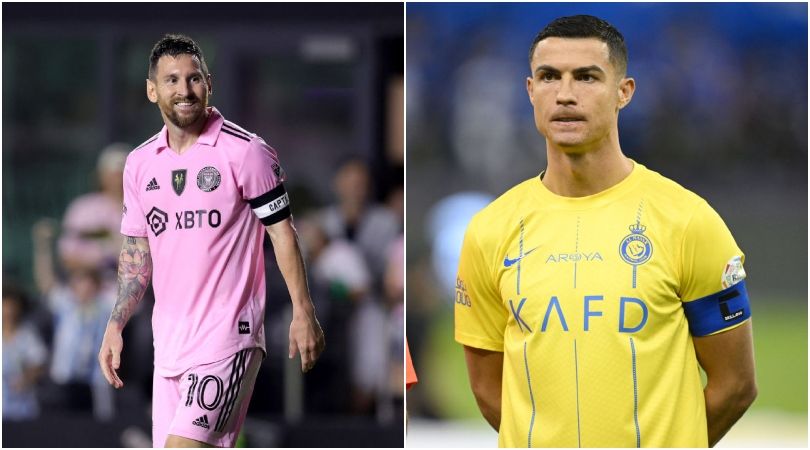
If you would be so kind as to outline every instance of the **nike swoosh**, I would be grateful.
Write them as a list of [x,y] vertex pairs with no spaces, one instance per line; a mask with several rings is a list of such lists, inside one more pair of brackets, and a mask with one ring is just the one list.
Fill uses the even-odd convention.
[[540,247],[538,246],[524,253],[522,257],[520,257],[513,259],[509,259],[507,255],[504,259],[504,266],[508,268],[518,262],[524,257],[528,255],[538,248]]

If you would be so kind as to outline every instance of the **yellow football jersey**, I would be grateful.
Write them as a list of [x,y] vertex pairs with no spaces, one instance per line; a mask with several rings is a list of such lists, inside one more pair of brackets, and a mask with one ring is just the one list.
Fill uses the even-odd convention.
[[[704,447],[708,445],[704,396],[690,330],[683,304],[718,293],[744,279],[743,255],[721,218],[702,198],[636,162],[630,176],[599,194],[577,198],[561,197],[548,191],[537,176],[516,186],[475,215],[468,226],[460,258],[455,301],[455,337],[459,344],[504,353],[500,447]],[[713,333],[732,328],[748,319],[735,316]]]

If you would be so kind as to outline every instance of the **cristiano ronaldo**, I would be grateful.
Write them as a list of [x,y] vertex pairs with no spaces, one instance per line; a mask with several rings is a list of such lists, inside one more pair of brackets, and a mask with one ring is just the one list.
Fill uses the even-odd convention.
[[[484,417],[499,433],[500,447],[703,447],[715,445],[755,399],[756,390],[750,310],[745,283],[744,256],[721,218],[701,197],[623,155],[618,136],[618,114],[632,99],[636,81],[626,75],[627,53],[622,35],[608,23],[591,15],[556,18],[536,36],[530,50],[530,75],[525,82],[537,129],[546,139],[548,165],[538,176],[518,184],[474,216],[467,228],[459,262],[455,308],[455,339],[464,346],[471,388]],[[708,382],[703,387],[698,366],[706,372]]]

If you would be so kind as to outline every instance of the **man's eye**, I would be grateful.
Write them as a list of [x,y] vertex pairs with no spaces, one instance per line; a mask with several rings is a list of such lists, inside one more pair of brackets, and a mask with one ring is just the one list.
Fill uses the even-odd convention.
[[556,78],[555,74],[549,73],[543,73],[542,75],[541,73],[540,79],[543,81],[552,81],[556,79]]
[[589,74],[583,74],[578,78],[582,81],[586,82],[590,82],[595,81],[595,77]]

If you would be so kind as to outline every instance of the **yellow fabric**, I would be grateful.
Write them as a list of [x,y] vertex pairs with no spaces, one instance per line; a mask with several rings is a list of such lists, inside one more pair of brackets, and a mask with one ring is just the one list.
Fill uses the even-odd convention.
[[560,197],[547,190],[537,176],[518,185],[480,211],[468,225],[461,254],[455,301],[455,338],[460,344],[504,353],[500,447],[707,447],[705,405],[695,352],[681,302],[694,300],[721,291],[725,265],[735,256],[744,257],[722,220],[703,199],[636,162],[630,175],[612,188],[585,198]]

